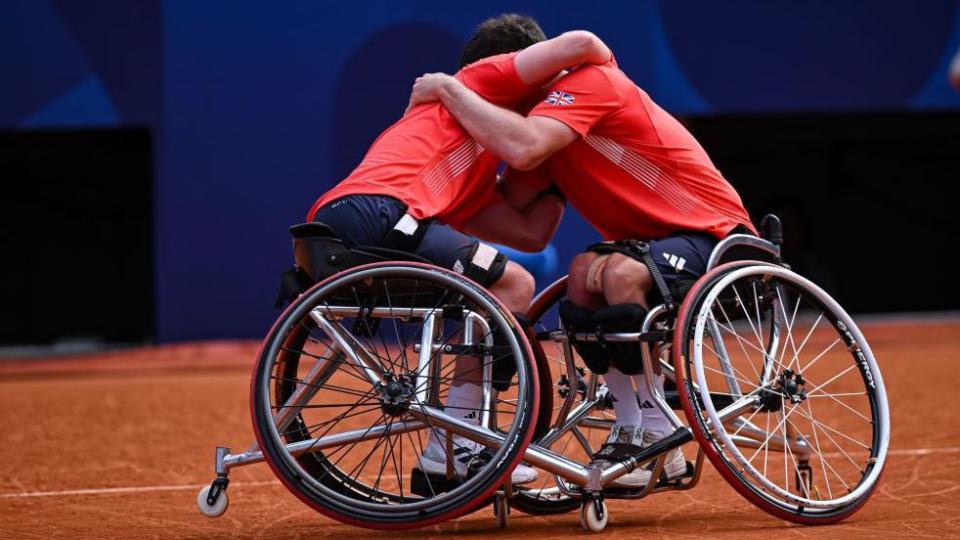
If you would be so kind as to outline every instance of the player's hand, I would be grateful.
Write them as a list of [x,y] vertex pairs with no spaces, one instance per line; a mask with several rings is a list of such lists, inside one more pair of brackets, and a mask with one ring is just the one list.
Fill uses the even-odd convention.
[[427,73],[416,79],[412,89],[408,106],[405,113],[420,104],[434,102],[440,99],[439,93],[442,87],[447,84],[455,84],[458,82],[452,76],[442,73]]

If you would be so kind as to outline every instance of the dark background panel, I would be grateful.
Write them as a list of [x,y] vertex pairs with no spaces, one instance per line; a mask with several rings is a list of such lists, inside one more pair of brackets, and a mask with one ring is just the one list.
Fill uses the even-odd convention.
[[960,175],[960,113],[930,113],[836,114],[768,116],[723,116],[690,119],[688,123],[717,165],[740,192],[755,222],[768,212],[776,213],[784,221],[785,257],[792,266],[836,296],[847,309],[856,312],[951,310],[960,309],[960,287],[952,278],[956,273],[956,235],[960,228],[956,183]]
[[151,139],[146,129],[118,129],[35,132],[0,132],[0,178],[4,178],[0,214],[0,345],[48,344],[63,339],[88,339],[115,342],[140,342],[150,339],[154,333]]

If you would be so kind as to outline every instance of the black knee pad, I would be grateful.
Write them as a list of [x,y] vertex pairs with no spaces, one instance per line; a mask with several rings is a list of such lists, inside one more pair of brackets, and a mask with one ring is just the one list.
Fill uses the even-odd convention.
[[[509,387],[512,379],[516,373],[517,367],[512,353],[495,357],[493,365],[492,379],[492,386],[499,391],[506,391]],[[517,313],[513,313],[514,317],[517,321],[520,327],[521,332],[529,334],[527,331],[530,325],[529,320],[524,314]],[[506,340],[500,331],[494,331],[493,340],[495,346],[507,346]]]
[[[631,303],[606,306],[597,310],[593,316],[593,323],[597,330],[604,333],[616,333],[639,332],[648,311],[639,304]],[[605,342],[609,359],[620,372],[630,375],[640,373],[642,369],[642,354],[639,342]]]
[[595,333],[596,327],[593,318],[595,311],[578,306],[569,301],[564,300],[559,305],[558,311],[572,344],[590,370],[598,374],[605,374],[609,368],[609,356],[603,344],[594,342],[577,342],[572,339],[572,334],[579,332],[588,333]]

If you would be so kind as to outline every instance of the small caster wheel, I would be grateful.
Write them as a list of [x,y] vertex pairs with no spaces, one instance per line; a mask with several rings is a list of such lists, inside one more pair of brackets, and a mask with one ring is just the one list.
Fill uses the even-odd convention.
[[200,512],[204,515],[211,518],[215,518],[224,514],[227,509],[229,502],[225,489],[225,485],[215,482],[209,486],[201,488],[197,496],[197,505]]
[[605,502],[601,498],[584,499],[581,506],[580,513],[580,523],[583,528],[591,532],[601,532],[606,527],[608,519],[608,514]]
[[506,528],[508,525],[508,518],[510,510],[508,498],[500,493],[494,498],[493,505],[494,515],[496,519],[497,525],[500,528]]

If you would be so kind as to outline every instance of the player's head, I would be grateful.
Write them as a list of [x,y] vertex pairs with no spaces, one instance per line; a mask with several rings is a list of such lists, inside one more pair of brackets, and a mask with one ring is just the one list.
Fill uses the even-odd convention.
[[546,39],[545,35],[537,22],[530,17],[510,13],[488,19],[479,25],[465,46],[460,59],[461,68],[486,57],[518,51]]

